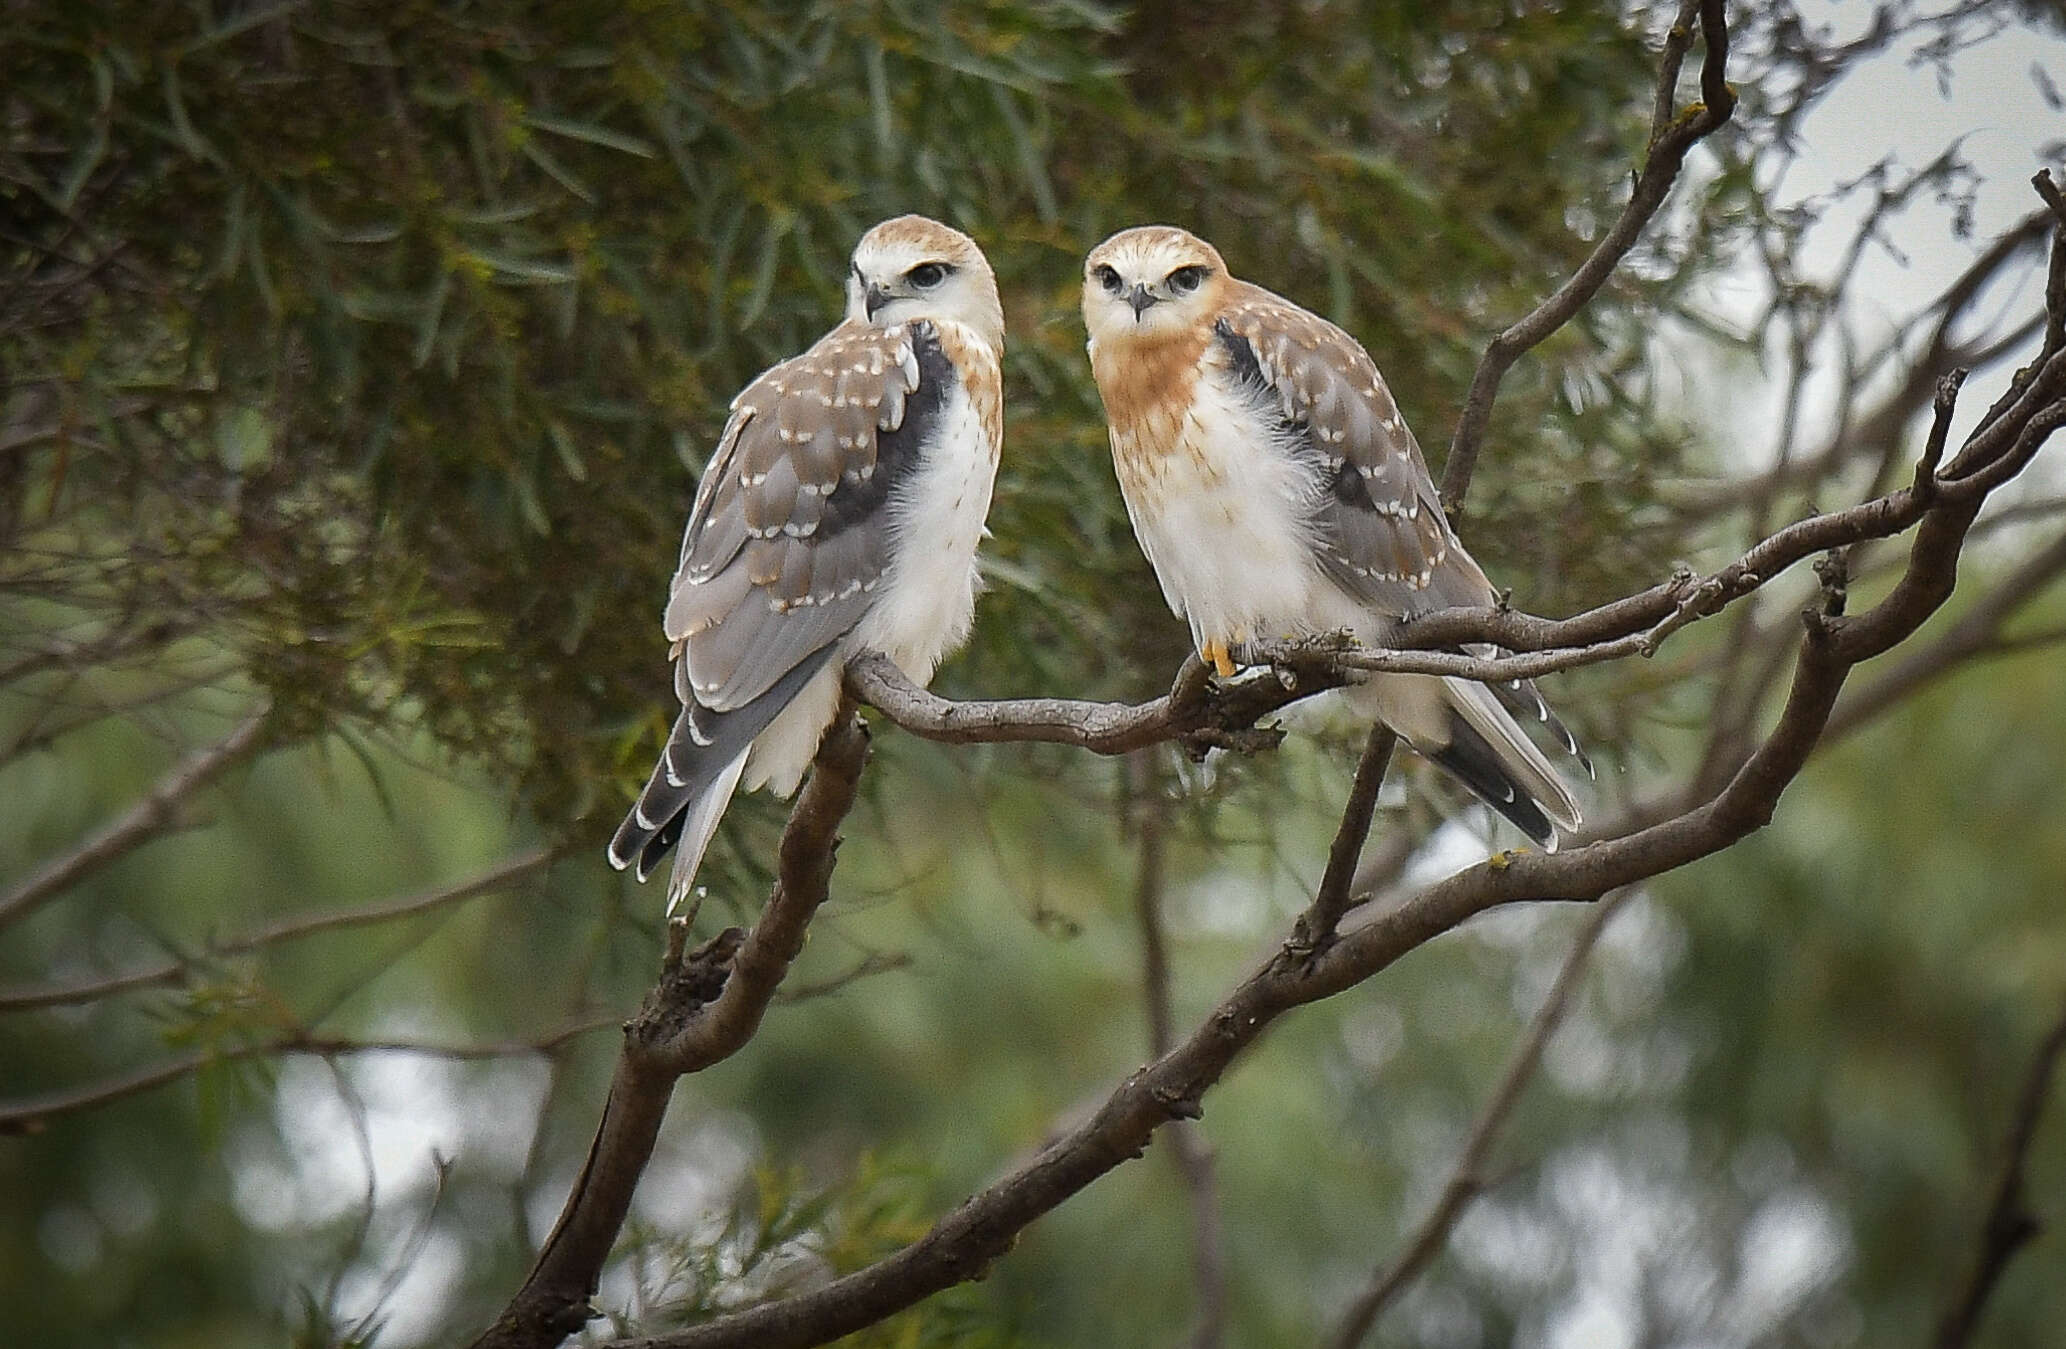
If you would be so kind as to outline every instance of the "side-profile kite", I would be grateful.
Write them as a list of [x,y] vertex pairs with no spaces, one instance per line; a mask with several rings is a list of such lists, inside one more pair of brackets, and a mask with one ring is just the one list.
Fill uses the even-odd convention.
[[766,371],[738,395],[696,495],[664,617],[682,709],[650,778],[609,847],[609,860],[645,879],[671,846],[680,845],[668,891],[670,909],[687,894],[723,811],[739,786],[793,793],[837,712],[846,659],[860,649],[880,650],[920,685],[967,635],[979,582],[975,561],[1003,439],[1000,360],[1005,324],[992,270],[970,237],[915,214],[885,221],[864,234],[852,256],[845,318],[807,351]]
[[[1493,605],[1496,591],[1448,526],[1418,446],[1369,355],[1342,329],[1268,291],[1232,277],[1213,246],[1181,229],[1151,225],[1117,233],[1087,255],[1082,303],[1093,369],[1107,414],[1115,468],[1135,531],[1172,609],[1189,623],[1197,650],[1226,677],[1235,673],[1235,656],[1252,644],[1341,629],[1377,647],[1400,620],[1442,607]],[[1582,821],[1578,802],[1555,768],[1522,731],[1513,712],[1534,717],[1578,748],[1526,681],[1493,687],[1454,677],[1379,674],[1348,689],[1352,707],[1386,725],[1546,849]]]

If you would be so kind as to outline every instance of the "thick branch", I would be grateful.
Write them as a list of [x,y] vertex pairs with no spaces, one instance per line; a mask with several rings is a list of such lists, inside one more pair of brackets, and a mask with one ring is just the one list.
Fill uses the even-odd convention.
[[1723,0],[1686,0],[1670,37],[1657,91],[1658,106],[1668,106],[1675,99],[1686,30],[1696,9],[1706,48],[1701,71],[1702,101],[1666,123],[1653,140],[1630,197],[1617,219],[1574,274],[1535,309],[1492,339],[1472,378],[1444,468],[1440,499],[1452,514],[1460,508],[1475,469],[1501,383],[1508,370],[1519,358],[1572,320],[1588,304],[1620,264],[1664,202],[1692,147],[1729,120],[1737,100],[1725,77],[1729,38]]
[[661,980],[625,1031],[625,1042],[588,1160],[524,1284],[495,1323],[475,1343],[475,1349],[548,1349],[579,1330],[593,1314],[589,1303],[651,1154],[677,1079],[733,1054],[751,1038],[804,939],[809,921],[825,898],[837,850],[839,826],[853,803],[867,752],[866,730],[844,709],[818,751],[811,776],[793,808],[780,844],[778,880],[751,934],[729,928],[685,958],[686,923],[675,923]]

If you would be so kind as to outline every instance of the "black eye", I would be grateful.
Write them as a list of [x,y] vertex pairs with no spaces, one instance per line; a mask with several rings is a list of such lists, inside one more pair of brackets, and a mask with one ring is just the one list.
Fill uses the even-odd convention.
[[926,262],[913,267],[907,272],[906,277],[914,287],[922,290],[937,287],[946,277],[950,269],[943,264],[935,262]]
[[1114,268],[1108,265],[1101,265],[1094,269],[1092,274],[1106,292],[1115,294],[1119,292],[1122,286],[1121,278]]
[[1191,265],[1177,269],[1168,275],[1167,282],[1168,287],[1174,294],[1188,294],[1196,291],[1202,283],[1207,273],[1207,267],[1196,265]]

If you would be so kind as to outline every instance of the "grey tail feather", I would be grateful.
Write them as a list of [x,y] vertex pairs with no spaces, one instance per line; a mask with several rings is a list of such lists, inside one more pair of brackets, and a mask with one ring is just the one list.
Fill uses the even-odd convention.
[[1448,745],[1428,757],[1539,845],[1550,851],[1556,847],[1556,829],[1539,803],[1520,786],[1504,766],[1494,747],[1453,708],[1450,715],[1450,739]]
[[704,794],[677,817],[678,847],[667,890],[667,912],[671,916],[693,886],[696,873],[736,788],[748,754],[743,751],[722,771]]
[[[730,711],[716,712],[693,702],[684,707],[639,798],[618,829],[607,851],[610,864],[620,870],[636,864],[637,878],[644,882],[671,847],[684,837],[688,817],[729,773],[730,779],[712,818],[696,821],[712,832],[737,780],[736,771],[752,743],[831,657],[837,644],[828,644],[803,659],[759,697]],[[707,832],[696,848],[698,857],[710,839]]]
[[[1549,707],[1531,679],[1495,682],[1488,686],[1498,701],[1524,725],[1531,720],[1549,730],[1565,751],[1578,761],[1590,778],[1596,779],[1594,765],[1573,734]],[[1491,652],[1500,655],[1511,654],[1495,648]]]

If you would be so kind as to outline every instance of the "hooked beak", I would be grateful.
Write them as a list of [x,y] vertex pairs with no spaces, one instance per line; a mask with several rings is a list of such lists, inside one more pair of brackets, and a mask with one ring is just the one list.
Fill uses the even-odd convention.
[[1137,323],[1146,309],[1159,302],[1159,298],[1150,294],[1144,284],[1137,284],[1127,296],[1127,302],[1135,313]]
[[872,282],[867,285],[864,298],[864,305],[867,316],[872,319],[876,312],[893,298],[882,286]]

